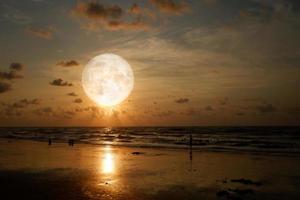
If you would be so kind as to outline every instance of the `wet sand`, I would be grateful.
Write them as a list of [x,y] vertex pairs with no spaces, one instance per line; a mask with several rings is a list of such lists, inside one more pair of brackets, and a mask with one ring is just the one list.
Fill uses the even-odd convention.
[[77,144],[70,146],[65,143],[53,143],[50,147],[47,142],[42,142],[15,140],[0,140],[0,191],[1,199],[126,199],[130,200],[153,199],[264,199],[300,199],[300,156],[278,155],[263,155],[246,153],[194,151],[190,153],[189,149],[131,148],[123,147]]

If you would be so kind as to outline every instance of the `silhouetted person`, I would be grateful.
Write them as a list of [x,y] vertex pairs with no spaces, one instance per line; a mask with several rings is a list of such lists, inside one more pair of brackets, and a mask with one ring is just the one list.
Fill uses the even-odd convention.
[[71,146],[74,146],[74,140],[73,139],[69,139],[68,143],[70,147]]
[[191,132],[190,134],[189,138],[190,136],[189,140],[189,144],[190,152],[189,153],[190,157],[190,161],[192,161],[193,158],[192,153],[192,152],[193,138]]
[[48,140],[48,145],[51,146],[52,145],[52,141],[50,137]]

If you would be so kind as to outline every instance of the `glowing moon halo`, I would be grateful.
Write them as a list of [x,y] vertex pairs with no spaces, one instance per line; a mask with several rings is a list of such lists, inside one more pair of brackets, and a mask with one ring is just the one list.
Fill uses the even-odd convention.
[[110,54],[102,54],[95,57],[87,63],[83,71],[82,76],[82,85],[85,92],[88,97],[95,102],[101,106],[113,106],[119,104],[129,96],[133,88],[134,82],[134,76],[131,67],[127,61],[121,57],[117,55],[109,53]]

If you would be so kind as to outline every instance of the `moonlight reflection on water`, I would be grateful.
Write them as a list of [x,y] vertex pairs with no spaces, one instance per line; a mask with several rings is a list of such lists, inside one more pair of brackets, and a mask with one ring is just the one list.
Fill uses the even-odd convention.
[[102,173],[107,174],[112,174],[114,172],[115,168],[114,156],[113,155],[111,152],[111,151],[110,147],[106,147],[104,150],[104,154],[102,160]]

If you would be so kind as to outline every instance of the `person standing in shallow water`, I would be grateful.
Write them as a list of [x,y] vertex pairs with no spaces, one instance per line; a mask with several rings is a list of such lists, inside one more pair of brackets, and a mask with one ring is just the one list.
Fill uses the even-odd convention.
[[52,145],[52,141],[50,137],[48,140],[48,145],[51,146]]
[[70,147],[71,146],[74,146],[74,140],[73,139],[69,139],[68,143]]
[[193,138],[191,133],[190,132],[189,139],[189,148],[190,152],[189,150],[190,161],[192,161],[193,157],[192,152]]
[[189,145],[192,150],[193,140],[192,133],[191,135],[190,133]]

